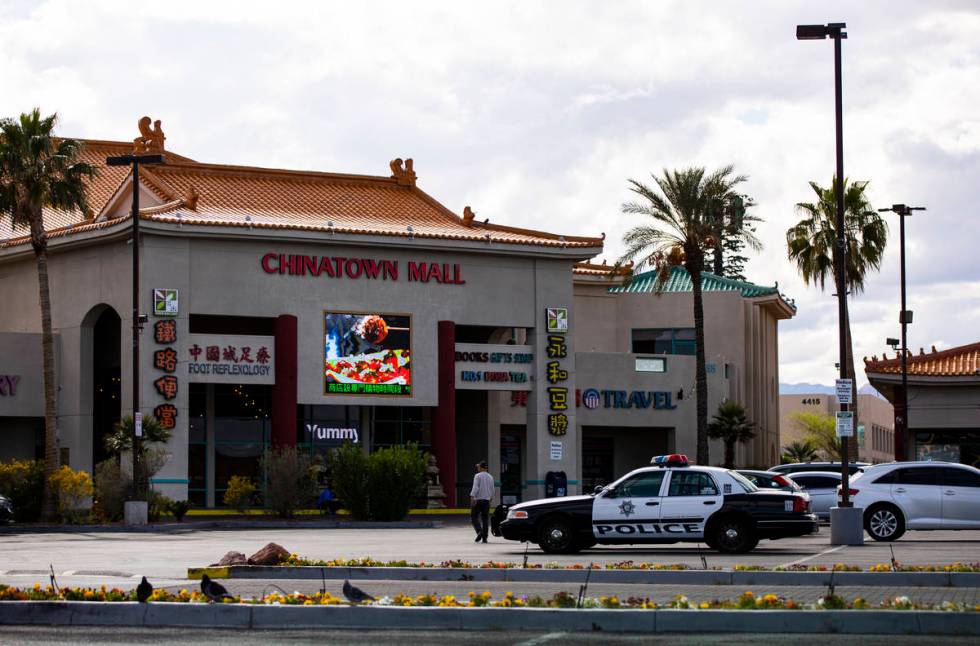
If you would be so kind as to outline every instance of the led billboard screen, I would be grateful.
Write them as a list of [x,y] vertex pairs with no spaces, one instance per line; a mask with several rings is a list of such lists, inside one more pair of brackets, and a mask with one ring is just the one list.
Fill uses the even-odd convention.
[[411,395],[411,318],[407,315],[324,312],[324,393],[332,394]]

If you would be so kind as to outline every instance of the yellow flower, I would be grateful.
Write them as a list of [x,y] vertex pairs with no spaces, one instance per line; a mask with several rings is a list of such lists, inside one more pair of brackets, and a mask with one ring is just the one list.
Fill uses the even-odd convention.
[[[702,609],[706,609],[710,608],[710,604],[708,602],[704,601],[699,604],[699,608]],[[646,604],[644,604],[644,607],[646,607]]]

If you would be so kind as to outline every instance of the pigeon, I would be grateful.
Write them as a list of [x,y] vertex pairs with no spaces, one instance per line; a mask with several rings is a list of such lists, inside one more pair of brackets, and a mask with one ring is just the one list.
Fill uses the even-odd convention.
[[345,580],[342,588],[344,596],[352,603],[356,604],[366,601],[375,601],[375,598],[350,583],[349,580]]
[[210,579],[209,575],[203,574],[200,587],[202,592],[210,602],[220,602],[226,599],[233,599],[224,586]]
[[136,590],[136,594],[138,602],[145,603],[148,601],[154,590],[153,586],[148,581],[144,575]]

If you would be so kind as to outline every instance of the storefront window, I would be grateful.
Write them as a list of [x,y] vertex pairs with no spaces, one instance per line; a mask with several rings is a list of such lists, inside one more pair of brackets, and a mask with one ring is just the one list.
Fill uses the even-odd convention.
[[372,450],[397,445],[402,445],[412,442],[418,443],[423,450],[429,450],[431,441],[431,422],[428,408],[420,407],[397,407],[379,406],[374,408],[375,418],[372,439]]
[[271,423],[269,418],[271,386],[250,386],[215,384],[214,389],[214,481],[216,506],[223,506],[223,496],[230,478],[235,475],[251,478],[255,484],[261,486],[262,476],[259,460],[270,443]]
[[668,329],[632,329],[632,352],[640,354],[659,354],[694,355],[696,351],[695,332],[694,328],[672,328]]

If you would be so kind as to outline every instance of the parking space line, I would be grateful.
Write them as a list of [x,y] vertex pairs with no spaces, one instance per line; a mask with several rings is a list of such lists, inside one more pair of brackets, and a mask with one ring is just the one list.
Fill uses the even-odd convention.
[[832,553],[847,547],[847,545],[841,545],[836,547],[831,548],[810,556],[780,565],[779,567],[787,568],[810,560],[824,555]]
[[528,640],[520,642],[514,646],[535,646],[561,638],[566,636],[567,633],[563,632],[553,632]]

